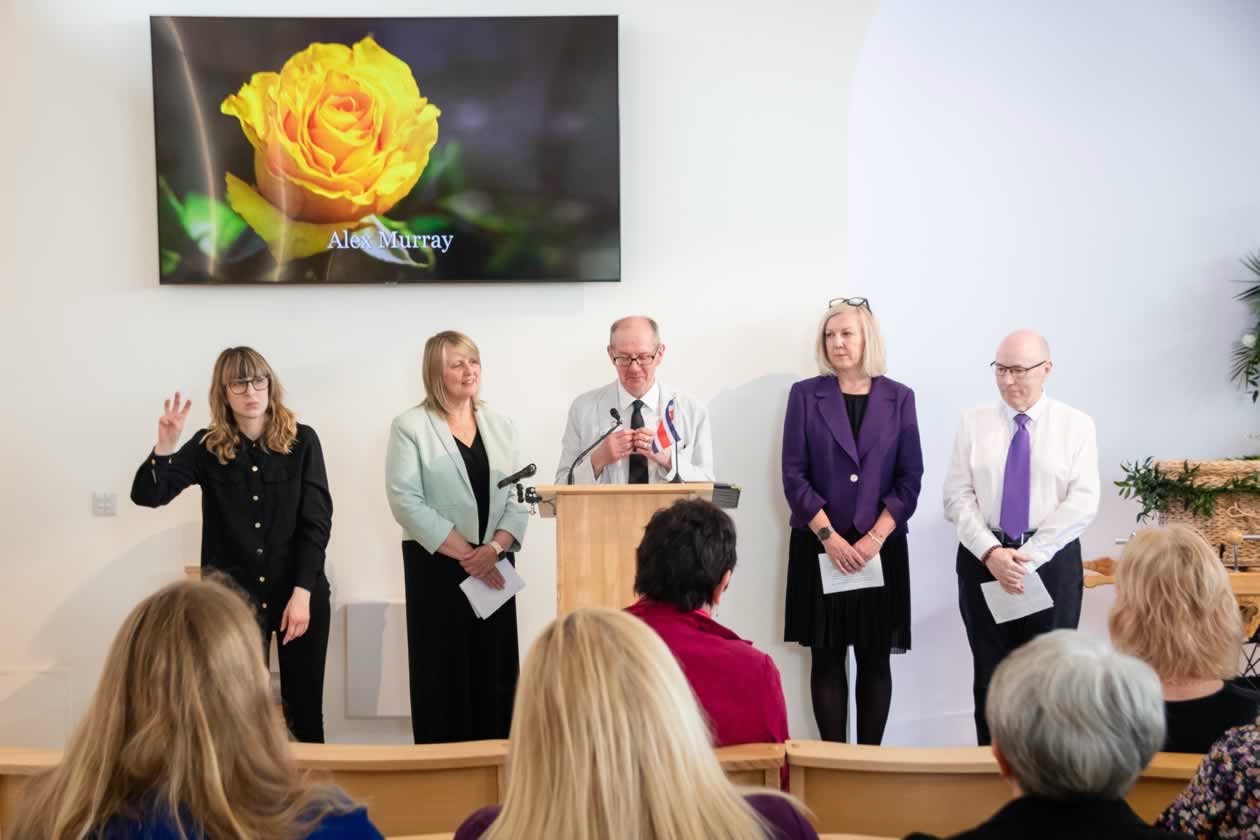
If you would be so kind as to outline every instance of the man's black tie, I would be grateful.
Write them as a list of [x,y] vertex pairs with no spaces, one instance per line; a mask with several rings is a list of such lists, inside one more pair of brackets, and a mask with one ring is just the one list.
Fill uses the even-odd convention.
[[[633,453],[629,458],[629,484],[649,484],[648,460],[646,456]],[[632,430],[637,430],[643,428],[645,424],[642,412],[643,401],[636,399],[632,404],[633,408],[630,425]]]

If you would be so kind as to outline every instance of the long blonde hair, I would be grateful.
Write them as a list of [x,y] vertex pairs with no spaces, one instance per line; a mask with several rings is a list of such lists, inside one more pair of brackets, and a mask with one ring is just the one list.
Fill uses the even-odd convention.
[[257,621],[242,597],[218,582],[184,581],[168,586],[143,600],[127,617],[112,644],[90,707],[56,767],[27,784],[13,836],[17,840],[80,840],[94,836],[115,817],[139,820],[152,816],[174,822],[181,837],[198,836],[251,840],[258,838],[305,838],[325,815],[352,810],[356,805],[337,789],[309,785],[299,773],[290,752],[283,723],[272,707]]
[[1163,678],[1230,678],[1238,673],[1239,646],[1243,636],[1239,609],[1224,565],[1204,538],[1188,526],[1176,524],[1139,531],[1127,544],[1116,567],[1116,597],[1109,616],[1109,628],[1114,646],[1148,663]]
[[227,400],[227,387],[231,382],[263,376],[269,379],[267,421],[261,440],[269,451],[288,454],[297,438],[297,422],[295,414],[283,404],[284,390],[274,371],[261,354],[248,346],[226,348],[219,355],[215,363],[209,390],[210,421],[203,442],[207,449],[215,455],[222,465],[234,459],[240,447],[241,434]]
[[557,619],[545,628],[526,658],[516,693],[508,761],[508,783],[502,811],[484,835],[485,840],[603,840],[610,837],[631,837],[640,840],[766,840],[768,829],[724,773],[714,754],[710,736],[694,695],[672,654],[653,630],[632,616],[606,608],[583,608]]

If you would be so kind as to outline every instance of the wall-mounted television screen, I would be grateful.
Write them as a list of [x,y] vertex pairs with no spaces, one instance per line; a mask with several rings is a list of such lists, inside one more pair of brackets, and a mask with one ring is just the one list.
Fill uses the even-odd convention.
[[161,284],[328,283],[398,284],[436,282],[620,281],[620,211],[617,17],[613,16],[441,18],[253,18],[153,16],[151,25],[158,215],[158,270]]

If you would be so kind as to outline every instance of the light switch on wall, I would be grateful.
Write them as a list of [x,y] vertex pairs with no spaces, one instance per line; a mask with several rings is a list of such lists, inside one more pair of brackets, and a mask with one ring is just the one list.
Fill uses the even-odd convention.
[[111,492],[93,492],[92,497],[92,510],[93,516],[117,516],[117,501],[116,494]]

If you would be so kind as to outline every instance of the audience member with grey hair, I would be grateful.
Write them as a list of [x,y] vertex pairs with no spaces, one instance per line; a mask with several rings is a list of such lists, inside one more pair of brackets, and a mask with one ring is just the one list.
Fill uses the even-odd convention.
[[[1165,726],[1162,694],[1158,675],[1143,662],[1074,630],[1059,630],[1035,638],[1007,657],[995,672],[987,695],[986,714],[992,737],[992,748],[1001,772],[1015,790],[1018,797],[977,828],[955,835],[953,840],[1043,839],[1153,840],[1188,836],[1150,827],[1122,800],[1163,742]],[[909,837],[924,840],[928,835],[914,834]]]

